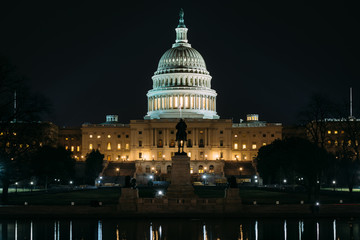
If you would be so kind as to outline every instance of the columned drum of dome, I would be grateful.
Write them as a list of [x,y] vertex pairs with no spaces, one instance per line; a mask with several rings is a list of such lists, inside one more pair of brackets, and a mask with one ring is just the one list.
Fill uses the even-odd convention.
[[171,49],[167,50],[160,59],[157,70],[152,78],[153,82],[153,89],[149,90],[147,94],[148,100],[148,112],[144,119],[177,118],[192,118],[215,119],[220,119],[216,112],[216,98],[217,94],[215,90],[211,89],[211,80],[212,78],[206,68],[205,62],[200,53],[189,45],[187,38],[187,29],[184,23],[183,12],[181,9],[179,24],[176,29],[176,40]]

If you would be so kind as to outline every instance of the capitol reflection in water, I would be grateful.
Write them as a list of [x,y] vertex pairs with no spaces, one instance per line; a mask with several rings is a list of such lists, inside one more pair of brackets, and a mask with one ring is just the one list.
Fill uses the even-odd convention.
[[56,240],[65,239],[103,240],[112,239],[122,240],[129,239],[148,239],[152,240],[173,239],[193,239],[214,240],[227,239],[250,240],[281,239],[287,240],[328,239],[340,240],[344,239],[360,239],[360,221],[357,219],[323,219],[319,220],[273,219],[260,219],[256,220],[244,219],[143,219],[100,220],[98,219],[88,220],[84,220],[74,219],[72,220],[0,220],[0,239],[12,239],[16,240],[25,239],[35,240],[48,239],[52,239]]

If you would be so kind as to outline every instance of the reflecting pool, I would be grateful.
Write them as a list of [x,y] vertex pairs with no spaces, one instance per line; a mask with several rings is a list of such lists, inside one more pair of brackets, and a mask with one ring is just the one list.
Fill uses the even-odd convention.
[[120,240],[144,239],[155,240],[166,239],[170,240],[175,239],[189,239],[218,240],[223,239],[252,240],[279,239],[290,240],[328,239],[335,240],[360,239],[360,219],[321,219],[317,220],[311,219],[214,219],[148,219],[122,219],[118,220],[110,219],[95,219],[85,220],[81,219],[65,220],[0,220],[0,239],[29,240],[36,240],[49,239],[60,240],[67,239],[102,240],[113,239]]

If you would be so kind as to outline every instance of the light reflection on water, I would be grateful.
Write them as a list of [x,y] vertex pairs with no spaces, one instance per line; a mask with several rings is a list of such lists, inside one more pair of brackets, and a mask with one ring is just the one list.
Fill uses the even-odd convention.
[[112,239],[120,240],[135,239],[166,240],[164,239],[191,239],[214,240],[234,239],[243,240],[264,240],[269,239],[300,240],[315,239],[319,240],[326,239],[342,240],[349,239],[360,240],[360,219],[324,219],[318,220],[304,219],[260,219],[256,220],[246,219],[147,219],[127,219],[118,220],[104,219],[82,220],[78,219],[66,220],[20,220],[0,220],[0,239],[12,239],[16,240],[25,239],[52,239],[56,240],[65,239],[103,240]]

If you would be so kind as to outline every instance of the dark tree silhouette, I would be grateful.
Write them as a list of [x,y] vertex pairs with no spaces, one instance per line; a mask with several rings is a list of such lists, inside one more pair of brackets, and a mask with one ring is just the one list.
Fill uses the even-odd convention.
[[306,187],[309,195],[309,200],[313,201],[318,196],[319,188],[318,180],[319,182],[334,159],[333,155],[329,153],[315,144],[305,139],[299,138],[289,138],[282,140],[276,140],[271,144],[260,148],[256,159],[257,163],[257,168],[261,177],[263,177],[265,183],[280,183],[285,178],[291,183],[295,183],[297,178],[301,178],[305,179],[301,183]]
[[38,177],[40,183],[44,185],[47,190],[48,183],[55,179],[60,179],[64,182],[68,183],[72,178],[73,180],[74,172],[75,160],[72,156],[71,152],[66,150],[62,147],[58,147],[44,146],[39,149],[36,153],[34,153],[31,159],[31,165],[32,175]]
[[93,151],[86,155],[86,164],[85,168],[86,178],[86,182],[89,184],[94,184],[95,179],[99,176],[99,173],[101,173],[103,169],[103,167],[104,155],[99,152],[99,150],[91,150]]
[[335,117],[335,105],[330,99],[325,96],[318,94],[314,94],[311,98],[309,102],[304,109],[300,112],[299,116],[301,123],[306,129],[309,140],[317,145],[325,150],[325,145],[328,138],[327,131],[332,122],[327,120]]
[[[28,158],[41,144],[51,144],[50,140],[53,136],[53,132],[49,131],[52,127],[51,124],[37,122],[49,112],[50,108],[47,100],[43,96],[34,93],[30,91],[25,79],[17,74],[14,66],[12,66],[6,58],[0,56],[0,170],[0,180],[3,188],[2,197],[2,202],[7,203],[8,189],[11,183],[29,177]],[[14,103],[15,93],[16,91],[16,109]]]

